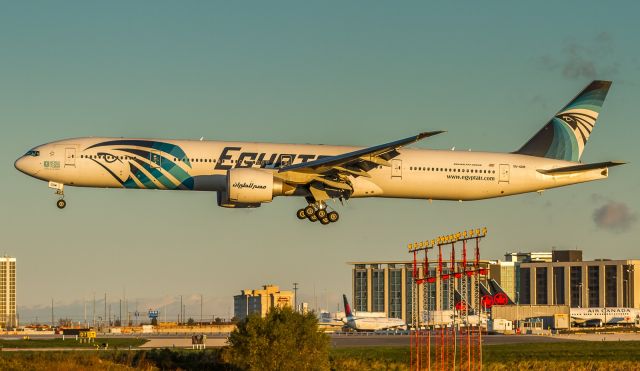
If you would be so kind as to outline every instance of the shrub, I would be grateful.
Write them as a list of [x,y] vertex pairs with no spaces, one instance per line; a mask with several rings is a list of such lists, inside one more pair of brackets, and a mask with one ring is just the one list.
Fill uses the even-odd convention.
[[231,334],[229,340],[230,345],[226,352],[225,357],[230,364],[241,369],[254,370],[324,370],[329,369],[329,337],[325,334],[318,331],[318,321],[313,313],[300,314],[288,307],[280,308],[271,308],[264,319],[257,315],[252,315],[239,322],[236,329]]

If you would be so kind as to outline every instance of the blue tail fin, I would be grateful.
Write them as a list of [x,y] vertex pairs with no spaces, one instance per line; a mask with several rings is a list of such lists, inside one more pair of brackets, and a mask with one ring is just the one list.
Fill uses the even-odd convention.
[[600,81],[596,80],[591,83],[567,105],[562,109],[539,131],[524,145],[514,153],[577,162],[581,157],[587,141],[593,129],[607,94],[611,85],[611,81]]

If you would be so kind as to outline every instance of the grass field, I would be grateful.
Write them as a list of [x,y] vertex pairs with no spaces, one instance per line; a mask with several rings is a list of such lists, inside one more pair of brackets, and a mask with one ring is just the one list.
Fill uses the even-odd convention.
[[[166,370],[226,370],[230,368],[220,358],[220,349],[209,349],[205,351],[157,349],[155,350],[119,351],[81,351],[75,352],[55,351],[39,352],[31,351],[0,353],[0,370],[87,370],[130,370],[134,369],[151,370],[161,369]],[[561,343],[545,343],[485,346],[483,350],[484,370],[540,370],[640,370],[640,342],[563,342]],[[405,347],[369,347],[331,349],[331,366],[333,370],[409,370],[409,349]]]
[[95,348],[95,345],[100,345],[104,343],[108,344],[110,349],[119,349],[131,347],[137,347],[147,342],[147,339],[123,338],[96,338],[94,343],[79,343],[78,341],[71,339],[63,340],[58,338],[56,339],[9,340],[0,340],[0,347],[5,348],[18,348],[22,349],[33,348]]
[[[519,369],[542,370],[640,370],[640,342],[564,342],[560,343],[547,343],[500,345],[492,345],[483,347],[483,370],[508,370]],[[337,369],[351,370],[362,369],[406,369],[410,356],[410,348],[400,347],[371,347],[367,348],[347,348],[333,349],[331,353],[332,365]]]

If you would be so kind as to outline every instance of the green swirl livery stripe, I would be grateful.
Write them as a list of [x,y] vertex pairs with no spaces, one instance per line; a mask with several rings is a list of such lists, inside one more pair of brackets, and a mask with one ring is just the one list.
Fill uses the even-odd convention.
[[[169,143],[141,140],[112,140],[95,144],[86,149],[116,146],[118,147],[111,150],[115,151],[122,152],[127,154],[127,158],[132,157],[134,158],[128,162],[130,176],[124,181],[120,180],[110,170],[109,173],[116,178],[126,188],[140,188],[140,185],[148,189],[159,189],[158,182],[167,189],[193,189],[194,184],[193,179],[182,167],[172,160],[176,158],[190,169],[191,165],[184,151],[178,146]],[[178,185],[163,172],[163,171],[169,174],[178,181]],[[156,160],[152,162],[152,158]]]

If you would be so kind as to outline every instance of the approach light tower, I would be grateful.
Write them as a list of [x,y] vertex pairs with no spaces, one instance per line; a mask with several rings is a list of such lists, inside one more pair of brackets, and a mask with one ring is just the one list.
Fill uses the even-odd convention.
[[[412,317],[413,331],[410,335],[411,347],[411,370],[459,370],[482,370],[482,317],[479,292],[480,278],[488,274],[488,270],[480,266],[480,240],[488,234],[485,227],[437,237],[436,239],[421,241],[408,244],[409,253],[413,254]],[[437,264],[435,269],[430,269],[429,252],[437,247]],[[468,260],[466,243],[475,241],[475,249],[472,260]],[[420,316],[419,290],[422,285],[423,312]],[[455,255],[457,242],[462,242],[462,248],[459,252],[460,256]],[[443,254],[443,249],[450,248],[450,254]],[[445,315],[445,308],[452,312],[452,316]],[[438,298],[440,303],[430,303]],[[434,298],[430,297],[432,292],[436,293]],[[423,258],[418,258],[418,254],[423,254]],[[434,285],[431,290],[429,285]]]

